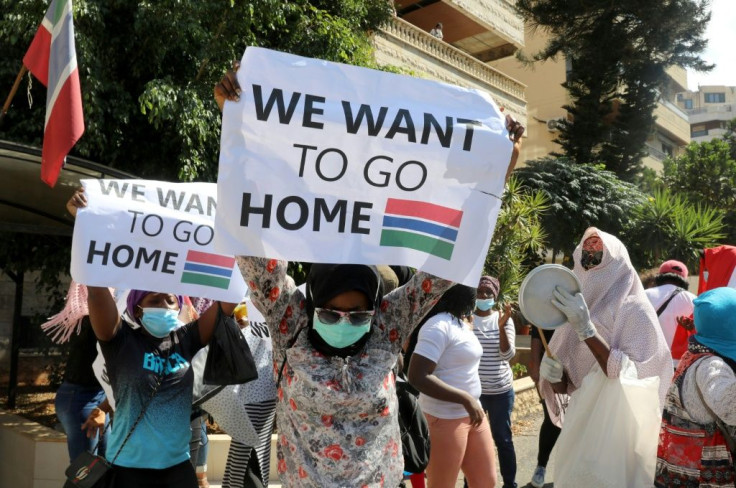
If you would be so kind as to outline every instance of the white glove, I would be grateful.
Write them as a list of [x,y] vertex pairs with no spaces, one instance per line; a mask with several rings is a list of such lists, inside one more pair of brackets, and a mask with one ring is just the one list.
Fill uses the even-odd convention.
[[540,366],[540,376],[544,378],[551,383],[558,383],[562,381],[564,369],[562,364],[558,361],[545,355],[542,359]]
[[552,304],[564,314],[577,333],[579,340],[583,341],[596,335],[595,325],[591,322],[588,308],[583,296],[579,293],[572,295],[562,288],[556,287],[554,293],[556,299],[552,299]]

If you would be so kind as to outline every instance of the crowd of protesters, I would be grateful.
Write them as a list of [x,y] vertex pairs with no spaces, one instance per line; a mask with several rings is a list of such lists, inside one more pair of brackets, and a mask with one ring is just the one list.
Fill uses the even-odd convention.
[[[278,437],[277,470],[283,486],[328,487],[401,486],[405,473],[396,386],[396,365],[413,332],[413,353],[406,366],[409,384],[416,388],[431,440],[425,480],[430,488],[453,488],[462,470],[468,487],[516,487],[516,457],[511,428],[514,391],[510,361],[514,358],[516,333],[510,305],[498,303],[502,282],[484,275],[476,288],[460,285],[419,271],[389,286],[385,267],[356,264],[311,264],[303,292],[287,273],[287,261],[239,255],[236,262],[249,287],[250,300],[266,320],[264,329],[248,328],[242,305],[209,301],[209,307],[183,321],[182,312],[190,298],[146,290],[130,290],[122,313],[108,288],[86,287],[87,312],[64,383],[57,394],[57,414],[68,434],[70,458],[95,447],[111,462],[116,486],[167,487],[207,486],[206,476],[195,476],[196,459],[190,448],[193,430],[200,430],[202,411],[192,408],[195,377],[192,359],[210,340],[223,315],[236,314],[259,366],[259,380],[218,392],[208,403],[234,431],[224,486],[264,487],[268,484],[271,433],[275,424]],[[623,475],[638,480],[649,477],[649,487],[691,486],[734,487],[733,439],[736,428],[736,290],[718,287],[696,297],[688,292],[688,268],[679,261],[664,262],[646,291],[619,238],[590,227],[573,254],[573,272],[582,286],[579,294],[557,289],[551,302],[564,314],[567,322],[554,333],[535,330],[529,371],[543,400],[544,416],[532,486],[543,487],[550,453],[559,437],[557,470],[583,462],[559,451],[569,444],[571,418],[595,420],[612,414],[605,404],[580,412],[581,396],[596,376],[615,383],[633,371],[634,379],[651,380],[655,400],[645,408],[656,415],[657,433],[644,429],[611,446],[598,446],[602,455],[588,463],[587,470],[604,472],[611,458],[644,445],[656,446],[656,455]],[[111,430],[102,388],[88,368],[96,353],[94,342],[98,341],[115,405]],[[238,98],[239,87],[232,71],[214,89],[218,104]],[[524,128],[507,116],[507,127],[514,145],[510,168],[515,165]],[[84,194],[78,190],[67,205],[71,214],[87,204]],[[592,486],[581,480],[559,484],[555,486]],[[549,353],[543,353],[541,332],[549,342]],[[501,480],[496,479],[496,449]],[[237,410],[243,417],[226,419]]]

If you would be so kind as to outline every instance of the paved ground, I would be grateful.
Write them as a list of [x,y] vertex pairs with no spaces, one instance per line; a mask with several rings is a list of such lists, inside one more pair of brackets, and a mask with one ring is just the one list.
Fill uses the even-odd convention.
[[[514,441],[517,458],[517,483],[520,488],[531,487],[529,482],[536,467],[536,460],[538,445],[538,433],[543,417],[541,412],[517,423],[514,427]],[[553,487],[553,482],[554,460],[555,453],[554,449],[549,462],[544,488],[549,488]],[[461,474],[455,488],[463,488],[463,479]],[[211,483],[211,488],[221,488],[219,484]],[[277,483],[272,483],[268,486],[275,487],[282,486]],[[498,476],[500,488],[501,478],[499,472]]]
[[[539,413],[526,419],[514,428],[514,441],[517,458],[517,483],[519,487],[527,487],[530,480],[536,467],[538,446],[538,433],[543,419],[543,415],[540,411]],[[548,488],[552,487],[554,464],[555,450],[553,450],[547,468],[547,473],[544,487]],[[499,475],[499,481],[501,481],[500,474]]]

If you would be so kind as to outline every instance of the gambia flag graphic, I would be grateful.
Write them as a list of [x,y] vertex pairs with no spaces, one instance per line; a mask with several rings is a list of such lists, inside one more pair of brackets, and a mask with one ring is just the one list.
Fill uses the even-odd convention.
[[53,188],[62,169],[65,157],[84,132],[84,126],[81,91],[75,47],[71,0],[53,0],[23,60],[26,67],[47,89],[46,111],[42,154],[41,179]]
[[186,259],[184,269],[181,279],[181,283],[195,284],[225,289],[229,288],[235,261],[234,257],[189,250]]
[[387,202],[382,227],[380,245],[385,246],[409,248],[431,254],[447,260],[451,259],[463,213],[463,211],[426,202],[389,198]]

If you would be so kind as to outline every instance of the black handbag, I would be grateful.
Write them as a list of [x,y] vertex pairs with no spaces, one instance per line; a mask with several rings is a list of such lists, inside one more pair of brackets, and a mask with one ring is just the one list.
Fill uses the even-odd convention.
[[209,348],[203,374],[203,383],[209,385],[231,385],[247,383],[258,377],[257,368],[248,344],[239,327],[233,318],[223,313],[220,303],[218,301],[218,311],[215,328],[209,343]]
[[404,470],[411,473],[422,473],[426,468],[429,462],[430,448],[430,441],[428,423],[420,407],[417,397],[409,391],[409,383],[402,381],[397,381],[396,390],[398,401],[398,414],[404,460]]
[[[85,451],[78,455],[65,470],[66,481],[63,488],[105,488],[113,485],[114,474],[112,468],[112,466],[119,455],[151,403],[162,382],[164,373],[163,372],[157,376],[157,382],[149,398],[122,443],[120,448],[114,457],[112,462],[108,462],[103,456],[96,455],[89,451]],[[96,445],[92,450],[96,450]]]

